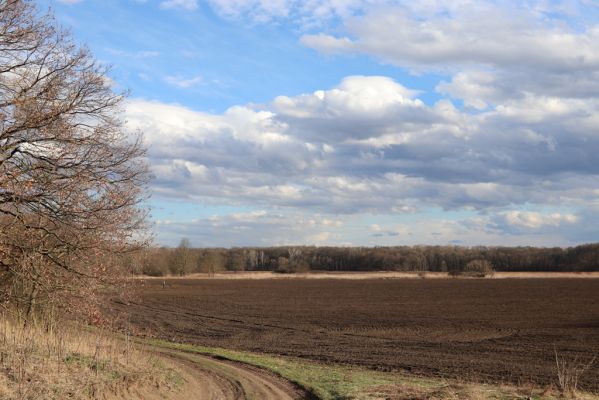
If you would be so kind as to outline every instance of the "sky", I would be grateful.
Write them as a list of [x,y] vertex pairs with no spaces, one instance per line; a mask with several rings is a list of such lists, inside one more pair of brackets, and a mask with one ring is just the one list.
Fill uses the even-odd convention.
[[152,177],[149,204],[156,244],[174,246],[185,236],[195,247],[299,245],[383,246],[392,245],[449,245],[570,246],[599,240],[599,1],[345,0],[38,0],[41,10],[51,9],[58,23],[71,31],[77,41],[88,46],[99,61],[111,66],[110,77],[116,91],[130,90],[124,111],[127,131],[143,132]]

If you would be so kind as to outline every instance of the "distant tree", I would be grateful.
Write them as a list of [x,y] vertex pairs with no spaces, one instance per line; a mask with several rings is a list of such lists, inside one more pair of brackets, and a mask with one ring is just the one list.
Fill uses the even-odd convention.
[[440,271],[442,272],[446,272],[448,271],[447,264],[445,260],[442,260],[441,265]]
[[295,273],[298,272],[308,272],[310,269],[310,265],[305,259],[304,253],[301,249],[297,248],[289,248],[288,251],[289,257],[285,263],[284,261],[284,266],[279,265],[281,269],[286,269],[286,272],[291,272]]
[[[339,248],[331,247],[288,247],[213,249],[191,249],[195,263],[193,270],[204,272],[224,270],[284,270],[288,272],[313,270],[369,271],[388,270],[421,271],[441,271],[456,275],[462,274],[481,260],[490,264],[493,270],[504,271],[599,271],[599,244],[589,244],[570,248],[496,247],[478,247],[472,248],[457,246],[415,246]],[[143,270],[152,269],[153,273],[168,272],[169,260],[164,260],[175,250],[171,249],[152,249],[143,262]],[[479,271],[489,271],[485,267]]]
[[246,258],[243,249],[236,248],[228,251],[226,262],[226,269],[230,271],[244,271],[246,266]]
[[169,249],[161,248],[153,248],[143,252],[142,271],[143,275],[156,276],[162,276],[166,275],[169,271],[169,260],[170,258]]
[[278,257],[276,264],[275,272],[283,273],[287,273],[291,272],[289,264],[289,259],[286,257]]
[[140,205],[148,175],[140,136],[131,137],[126,134],[121,116],[123,95],[112,92],[106,68],[98,64],[86,48],[77,46],[69,35],[56,26],[51,15],[40,15],[33,2],[25,0],[2,0],[0,6],[0,294],[5,304],[16,305],[27,314],[44,303],[58,302],[74,310],[91,312],[97,290],[102,285],[121,281],[124,272],[116,255],[127,253],[144,245],[145,211]]
[[225,269],[225,257],[223,253],[220,249],[207,249],[198,253],[197,260],[197,271],[207,273],[212,275],[217,272],[221,271]]
[[190,241],[186,238],[182,238],[177,248],[172,252],[171,259],[169,266],[170,272],[175,275],[185,275],[190,273],[194,270],[195,264]]
[[309,264],[306,260],[302,259],[295,259],[294,261],[289,263],[289,268],[291,272],[298,273],[302,273],[309,272],[311,268]]

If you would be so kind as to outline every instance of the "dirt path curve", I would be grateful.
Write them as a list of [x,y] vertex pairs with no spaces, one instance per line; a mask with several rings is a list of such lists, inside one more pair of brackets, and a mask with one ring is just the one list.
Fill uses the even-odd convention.
[[249,365],[228,360],[222,360],[196,354],[173,350],[156,348],[152,347],[151,351],[165,359],[179,371],[185,381],[181,391],[173,396],[174,400],[182,399],[199,400],[250,400],[254,399],[273,400],[286,400],[315,399],[313,396],[292,383],[272,373]]

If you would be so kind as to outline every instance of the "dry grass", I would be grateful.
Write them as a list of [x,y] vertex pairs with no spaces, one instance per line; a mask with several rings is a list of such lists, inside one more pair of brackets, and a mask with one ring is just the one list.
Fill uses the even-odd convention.
[[[167,285],[169,280],[204,279],[238,279],[245,280],[250,279],[254,280],[271,279],[338,279],[352,280],[373,279],[422,279],[423,277],[427,279],[444,279],[451,278],[447,272],[432,272],[428,271],[424,272],[415,271],[411,272],[389,271],[359,272],[330,272],[314,271],[305,273],[283,274],[267,271],[246,271],[242,272],[196,273],[183,276],[149,277],[151,276],[135,276],[136,279],[165,281]],[[494,272],[493,276],[487,278],[496,279],[532,279],[537,278],[541,279],[556,278],[560,279],[567,278],[578,278],[599,279],[599,272]]]
[[84,399],[145,398],[144,393],[158,393],[176,390],[180,382],[180,378],[175,371],[165,366],[156,358],[133,346],[130,342],[99,332],[88,332],[73,324],[67,324],[59,327],[48,323],[30,323],[26,326],[0,315],[0,399],[8,400],[43,399]]
[[597,358],[595,357],[585,360],[581,360],[577,357],[573,359],[568,359],[564,356],[558,354],[557,350],[554,350],[555,356],[557,376],[557,382],[559,390],[565,395],[576,399],[579,388],[579,380],[581,376],[591,368]]

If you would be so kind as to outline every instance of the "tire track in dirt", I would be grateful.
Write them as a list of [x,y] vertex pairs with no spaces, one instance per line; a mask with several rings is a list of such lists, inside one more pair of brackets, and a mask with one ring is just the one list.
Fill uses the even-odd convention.
[[298,400],[302,399],[311,400],[318,399],[315,396],[289,381],[268,371],[246,364],[229,360],[219,359],[193,353],[156,347],[152,346],[146,349],[166,360],[180,372],[185,382],[180,393],[174,396],[174,400],[182,399],[205,400],[250,400],[254,399],[273,400]]
[[293,332],[298,332],[310,334],[317,333],[330,335],[333,334],[350,337],[365,338],[380,340],[395,340],[395,337],[389,337],[345,332],[333,329],[327,330],[324,329],[318,330],[305,329],[287,326],[256,322],[231,318],[218,317],[216,316],[185,311],[179,311],[152,305],[148,305],[132,302],[129,304],[154,312],[161,312],[173,315],[181,315],[196,318],[234,323],[245,326],[253,326],[259,328],[271,328]]

